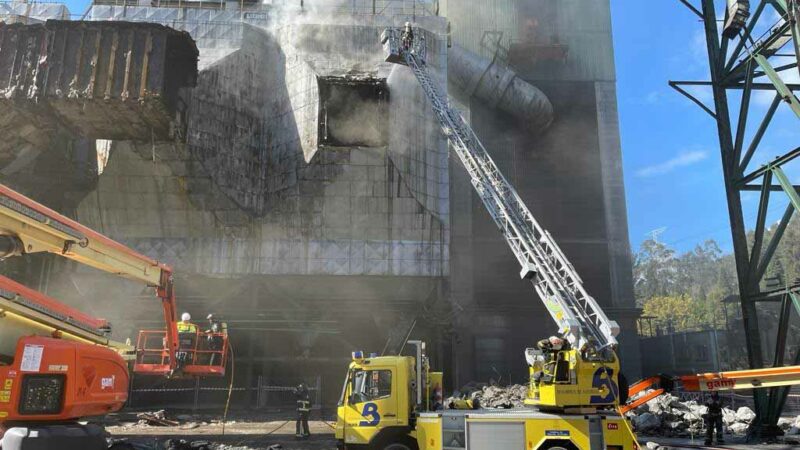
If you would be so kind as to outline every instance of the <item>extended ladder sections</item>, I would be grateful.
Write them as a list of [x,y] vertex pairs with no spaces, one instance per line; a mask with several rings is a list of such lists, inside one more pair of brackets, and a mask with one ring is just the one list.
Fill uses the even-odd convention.
[[443,94],[427,72],[425,58],[425,41],[421,36],[409,42],[397,29],[387,29],[382,36],[387,61],[407,65],[413,72],[429,100],[443,132],[469,174],[475,190],[521,265],[521,278],[530,280],[562,334],[574,346],[582,351],[587,359],[608,359],[617,347],[618,324],[607,317],[594,298],[587,293],[580,277],[547,230],[541,227],[513,187],[502,174],[472,129],[458,112],[450,106],[447,96]]

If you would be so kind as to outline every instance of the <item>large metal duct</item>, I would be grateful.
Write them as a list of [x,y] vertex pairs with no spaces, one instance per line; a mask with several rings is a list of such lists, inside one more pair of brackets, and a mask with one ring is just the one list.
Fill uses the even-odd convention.
[[463,95],[467,98],[474,97],[492,107],[510,114],[526,124],[534,132],[544,131],[553,121],[553,107],[546,95],[539,89],[518,77],[514,71],[491,60],[482,57],[454,44],[448,53],[448,80],[456,88],[456,95]]

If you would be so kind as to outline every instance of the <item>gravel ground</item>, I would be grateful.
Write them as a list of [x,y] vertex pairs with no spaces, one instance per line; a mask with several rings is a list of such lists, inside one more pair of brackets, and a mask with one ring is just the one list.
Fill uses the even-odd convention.
[[689,448],[724,449],[739,450],[746,450],[750,449],[757,450],[783,450],[796,449],[800,448],[798,445],[785,443],[777,444],[768,444],[748,443],[744,441],[744,438],[726,438],[726,444],[722,446],[703,447],[703,437],[697,438],[693,440],[689,439],[667,438],[660,437],[646,438],[639,437],[639,441],[643,449],[647,448],[646,444],[649,442],[655,442],[662,445],[661,450]]
[[[195,424],[190,422],[174,427],[144,426],[131,422],[122,421],[115,425],[109,425],[105,428],[116,438],[126,439],[133,443],[150,444],[168,439],[205,440],[212,442],[214,450],[271,450],[269,447],[279,443],[281,449],[294,450],[334,450],[336,446],[331,422],[315,420],[309,422],[312,437],[302,440],[294,437],[295,427],[294,420],[274,420],[270,417],[262,420],[232,420],[226,424],[224,436],[222,432],[222,425],[216,422]],[[639,436],[643,449],[647,449],[647,442],[653,442],[662,445],[661,450],[696,448],[703,448],[703,436],[692,439]],[[756,450],[780,450],[799,449],[800,445],[791,443],[777,444],[756,444],[744,442],[743,438],[730,437],[726,445],[712,448],[739,450],[751,449]]]
[[325,421],[310,421],[309,426],[312,436],[307,439],[299,439],[295,437],[295,421],[279,421],[248,422],[236,421],[227,423],[223,436],[221,423],[203,424],[195,428],[185,425],[174,427],[165,427],[130,425],[106,426],[107,431],[115,438],[125,439],[132,443],[151,444],[169,439],[202,440],[211,441],[218,450],[268,450],[271,445],[279,444],[282,449],[313,450],[334,450],[336,446],[332,428]]

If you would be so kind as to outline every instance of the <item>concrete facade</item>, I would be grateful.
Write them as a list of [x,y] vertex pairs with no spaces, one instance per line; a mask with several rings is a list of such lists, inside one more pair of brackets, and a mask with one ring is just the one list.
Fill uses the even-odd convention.
[[[408,70],[383,63],[378,37],[381,28],[411,20],[425,30],[434,77],[446,84],[448,39],[473,52],[493,57],[481,44],[483,32],[506,26],[504,46],[514,48],[502,62],[547,94],[555,109],[553,126],[542,134],[531,134],[515,120],[477,100],[466,100],[463,108],[500,167],[544,225],[550,229],[587,284],[589,290],[631,336],[623,336],[624,364],[632,378],[638,374],[633,304],[607,0],[591,0],[592,23],[581,23],[577,1],[543,2],[542,9],[527,9],[527,1],[504,0],[492,8],[483,2],[351,1],[344,3],[306,0],[303,12],[292,2],[238,11],[238,3],[218,4],[219,9],[94,5],[86,19],[152,21],[190,32],[200,51],[198,85],[190,96],[186,142],[114,141],[106,154],[79,140],[22,155],[0,167],[0,180],[108,235],[174,267],[180,305],[198,317],[212,311],[228,320],[239,362],[238,383],[252,386],[259,375],[274,385],[322,376],[326,400],[334,401],[350,350],[397,352],[406,336],[428,339],[435,366],[444,368],[455,388],[471,380],[525,381],[524,349],[555,330],[530,285],[518,279],[516,262],[475,195],[460,163],[451,158],[425,97]],[[158,305],[142,287],[64,263],[34,257],[11,268],[32,285],[110,319],[119,338],[132,336],[138,327],[158,327]],[[550,11],[554,5],[568,50],[566,60],[512,58],[527,41],[519,40],[533,11]],[[369,130],[370,140],[352,139],[352,123]],[[560,46],[548,45],[540,54],[559,55]],[[116,301],[95,303],[86,298],[112,298]],[[606,51],[582,61],[600,47]]]

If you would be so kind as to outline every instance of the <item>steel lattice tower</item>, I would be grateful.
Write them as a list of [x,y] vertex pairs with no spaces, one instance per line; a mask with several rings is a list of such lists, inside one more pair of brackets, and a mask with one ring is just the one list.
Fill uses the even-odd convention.
[[[699,17],[704,27],[710,71],[710,81],[671,81],[670,85],[698,105],[716,121],[739,287],[739,293],[750,367],[757,368],[771,365],[775,367],[800,363],[800,349],[787,355],[787,338],[792,310],[800,314],[800,284],[791,281],[776,290],[765,286],[764,278],[795,210],[800,208],[799,186],[793,185],[783,169],[800,155],[800,147],[782,150],[778,157],[759,167],[754,167],[753,159],[767,134],[779,108],[789,108],[800,120],[800,103],[794,92],[800,89],[800,85],[785,82],[781,75],[798,70],[799,45],[798,6],[796,0],[728,0],[724,6],[713,0],[679,0],[695,15]],[[780,434],[777,423],[789,392],[789,387],[754,390],[757,417],[752,431],[763,436]],[[764,344],[757,312],[767,302],[779,302],[780,312],[777,326],[768,328],[776,330],[774,355],[772,359],[764,353]],[[778,196],[788,196],[788,205],[772,233],[767,233],[768,206]],[[765,114],[759,117],[751,103],[754,92],[765,91],[774,93],[773,99]],[[742,194],[750,191],[760,193],[755,220],[745,220]],[[689,92],[691,86],[707,86],[713,91],[713,106],[708,106]],[[752,115],[759,121],[756,128],[747,128]],[[717,8],[725,6],[724,17],[718,17]]]

